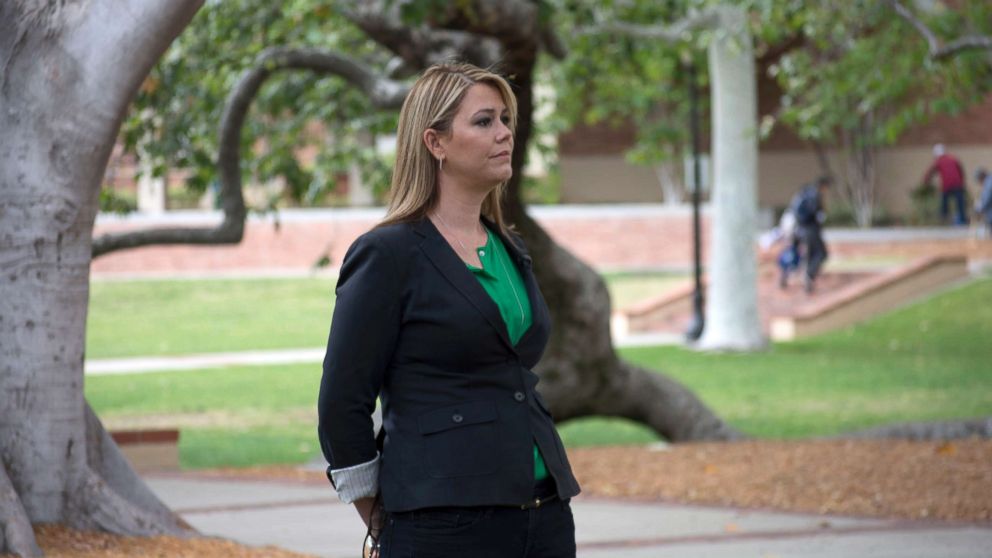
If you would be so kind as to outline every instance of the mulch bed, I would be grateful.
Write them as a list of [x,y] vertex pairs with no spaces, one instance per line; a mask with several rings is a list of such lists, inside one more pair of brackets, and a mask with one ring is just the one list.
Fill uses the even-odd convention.
[[227,540],[215,538],[181,538],[164,536],[150,537],[127,537],[98,532],[73,530],[60,525],[40,525],[35,527],[36,538],[47,558],[71,557],[76,558],[214,558],[310,558],[305,555],[270,546],[262,547],[249,547]]
[[571,452],[572,464],[586,495],[803,512],[888,518],[957,520],[992,522],[992,441],[968,440],[949,442],[871,441],[832,441],[758,441],[685,444],[659,451],[643,447],[590,448]]
[[[831,440],[827,441],[748,441],[732,443],[697,443],[663,447],[624,446],[574,449],[568,452],[585,497],[602,497],[814,513],[900,519],[928,519],[992,523],[992,440],[965,440],[950,442],[870,441]],[[135,538],[76,531],[56,526],[37,527],[38,540],[48,556],[121,557],[127,556],[238,557],[297,557],[304,556],[270,547],[253,548],[218,539]],[[190,473],[200,476],[327,483],[324,473],[287,467],[257,467],[242,469],[220,469]]]

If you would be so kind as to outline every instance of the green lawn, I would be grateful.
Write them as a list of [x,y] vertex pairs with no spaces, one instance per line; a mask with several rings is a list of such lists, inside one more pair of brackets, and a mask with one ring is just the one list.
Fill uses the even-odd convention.
[[691,281],[691,275],[675,273],[640,272],[633,273],[618,273],[608,274],[604,276],[611,298],[612,305],[615,310],[625,308],[633,304],[662,294],[681,284]]
[[[318,347],[325,344],[334,302],[334,278],[284,278],[280,279],[93,281],[87,332],[87,357],[94,358],[174,355],[249,350]],[[651,273],[613,274],[606,277],[616,308],[663,292],[683,279],[678,275]]]
[[102,358],[308,347],[319,347],[325,343],[333,307],[335,278],[301,278],[287,279],[97,281],[92,282],[87,333],[87,357]]
[[[799,342],[775,345],[770,351],[756,354],[700,354],[673,346],[622,350],[624,357],[648,367],[663,370],[691,388],[719,414],[746,433],[764,437],[790,437],[830,434],[892,421],[937,419],[992,415],[992,287],[992,279],[983,279],[915,306],[882,317],[861,326]],[[87,377],[86,396],[112,429],[136,425],[179,426],[182,431],[180,447],[184,467],[303,462],[317,453],[314,408],[320,373],[320,365],[312,364],[130,375]],[[561,424],[562,437],[569,446],[644,442],[657,439],[647,428],[621,420],[592,418]]]

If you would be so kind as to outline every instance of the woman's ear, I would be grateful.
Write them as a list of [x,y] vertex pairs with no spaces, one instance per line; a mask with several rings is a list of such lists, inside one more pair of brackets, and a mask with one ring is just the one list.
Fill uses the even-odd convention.
[[429,128],[423,132],[423,140],[426,147],[436,159],[442,159],[444,156],[444,150],[441,144],[439,135],[437,131],[431,128]]

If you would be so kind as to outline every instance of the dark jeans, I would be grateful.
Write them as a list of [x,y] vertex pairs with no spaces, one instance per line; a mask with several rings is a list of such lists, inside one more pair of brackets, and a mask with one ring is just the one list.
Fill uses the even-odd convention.
[[803,227],[798,232],[798,237],[802,246],[802,252],[805,263],[805,269],[806,275],[809,281],[814,281],[816,278],[822,265],[828,257],[828,251],[822,236],[822,232],[819,227]]
[[[430,508],[405,512],[389,513],[381,537],[380,558],[572,558],[576,557],[575,528],[569,501],[555,498],[535,508],[526,509],[499,506]],[[548,496],[546,492],[542,494],[535,492],[536,496]]]
[[954,224],[962,225],[967,223],[965,204],[965,192],[963,188],[957,188],[955,189],[942,192],[940,210],[941,215],[943,222],[947,221],[949,209],[949,199],[954,199],[956,204],[957,211]]

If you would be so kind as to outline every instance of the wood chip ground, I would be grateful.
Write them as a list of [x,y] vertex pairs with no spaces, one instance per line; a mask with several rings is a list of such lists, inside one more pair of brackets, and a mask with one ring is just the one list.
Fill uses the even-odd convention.
[[[569,451],[570,460],[586,496],[620,498],[868,517],[949,520],[992,524],[992,440],[963,440],[951,442],[869,441],[749,441],[733,443],[698,443],[664,447],[637,446],[582,448]],[[149,557],[260,557],[287,558],[304,556],[271,547],[253,548],[218,539],[137,538],[76,531],[57,526],[40,526],[35,529],[46,555],[94,558]],[[284,467],[258,467],[245,469],[224,469],[196,472],[196,476],[267,478],[326,484],[323,473]]]

